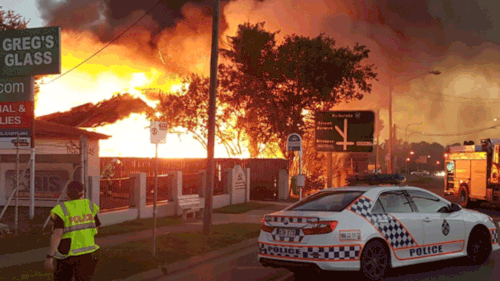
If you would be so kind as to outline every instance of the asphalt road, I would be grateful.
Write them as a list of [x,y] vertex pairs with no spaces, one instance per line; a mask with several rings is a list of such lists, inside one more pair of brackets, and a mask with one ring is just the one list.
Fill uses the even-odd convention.
[[[155,280],[170,281],[176,280],[181,281],[193,280],[208,281],[224,281],[237,280],[242,281],[246,280],[253,281],[281,281],[304,280],[355,280],[363,278],[359,272],[330,272],[318,274],[306,273],[302,276],[297,276],[287,270],[262,267],[257,260],[258,246],[253,246],[237,253],[220,259],[216,259],[185,271],[173,273]],[[466,258],[461,258],[421,265],[408,266],[392,270],[385,280],[389,281],[414,280],[437,280],[441,281],[452,280],[500,280],[500,266],[495,266],[500,263],[500,250],[493,253],[488,263],[481,266],[470,266]],[[491,216],[500,222],[500,207],[490,206],[483,204],[478,210]],[[442,179],[436,177],[433,182],[423,187],[443,197]],[[448,200],[456,202],[456,198],[452,196],[445,196]]]

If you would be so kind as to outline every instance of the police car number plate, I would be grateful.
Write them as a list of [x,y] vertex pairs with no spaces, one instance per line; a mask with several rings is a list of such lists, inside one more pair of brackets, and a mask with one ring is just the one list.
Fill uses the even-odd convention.
[[279,228],[278,231],[278,235],[280,236],[291,237],[295,237],[297,234],[297,229],[289,228]]

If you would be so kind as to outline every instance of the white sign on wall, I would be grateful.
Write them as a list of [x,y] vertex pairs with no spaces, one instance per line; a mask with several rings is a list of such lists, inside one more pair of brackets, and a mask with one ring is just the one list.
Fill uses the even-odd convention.
[[150,130],[150,139],[151,143],[156,144],[165,144],[166,142],[167,133],[168,129],[168,123],[166,122],[155,121],[151,121]]

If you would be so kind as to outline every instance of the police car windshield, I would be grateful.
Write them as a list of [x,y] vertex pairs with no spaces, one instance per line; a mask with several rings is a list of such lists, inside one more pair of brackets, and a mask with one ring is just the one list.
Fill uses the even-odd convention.
[[344,210],[347,206],[364,193],[363,191],[328,191],[326,192],[319,192],[293,205],[286,209],[288,211],[316,211],[339,212]]

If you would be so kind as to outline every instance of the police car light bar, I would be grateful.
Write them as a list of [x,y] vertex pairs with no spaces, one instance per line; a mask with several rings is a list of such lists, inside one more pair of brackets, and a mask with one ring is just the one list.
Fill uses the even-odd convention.
[[357,175],[349,177],[346,180],[348,186],[359,185],[402,185],[406,181],[406,177],[402,174],[370,174],[361,176]]

